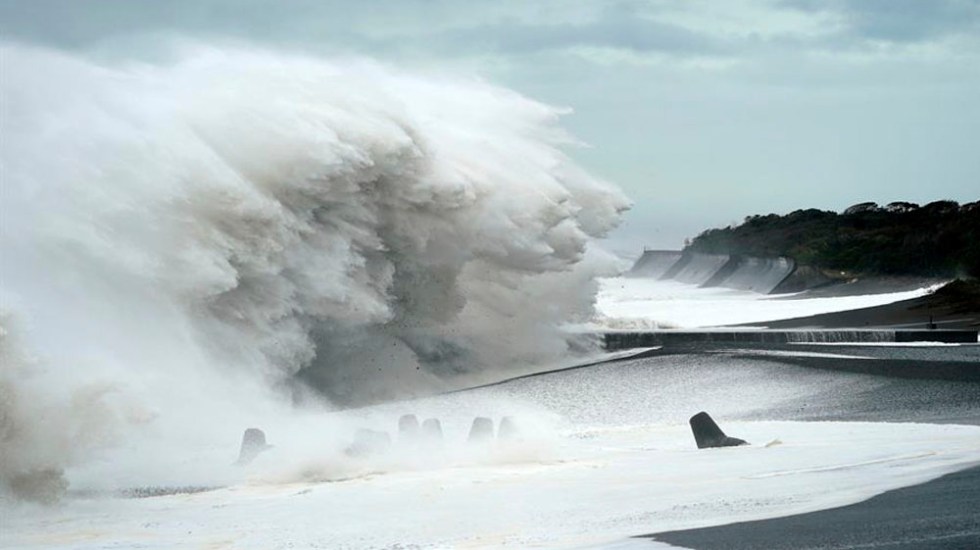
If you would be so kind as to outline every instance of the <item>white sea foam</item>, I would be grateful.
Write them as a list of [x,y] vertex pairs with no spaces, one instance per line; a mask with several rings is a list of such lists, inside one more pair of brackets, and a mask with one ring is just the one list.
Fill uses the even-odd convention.
[[[352,423],[392,432],[399,414],[410,412],[443,420],[445,443],[428,447],[397,440],[391,453],[355,460],[326,445],[313,454],[308,438],[292,441],[270,428],[270,440],[278,446],[264,454],[232,487],[204,493],[137,499],[75,496],[56,509],[14,508],[6,517],[6,543],[26,547],[59,544],[91,549],[112,544],[163,548],[177,544],[205,546],[222,544],[237,548],[301,547],[485,547],[512,546],[577,547],[608,544],[635,535],[801,513],[856,502],[887,490],[924,481],[978,463],[980,427],[888,423],[741,421],[730,418],[834,385],[856,392],[875,382],[872,377],[835,377],[834,373],[818,372],[812,377],[774,376],[765,362],[752,362],[724,371],[726,359],[712,358],[717,376],[707,378],[663,357],[657,364],[632,363],[564,372],[489,388],[339,413],[345,420],[322,417],[305,425],[307,434],[348,428]],[[727,432],[752,442],[748,447],[696,450],[685,418],[702,405],[712,411]],[[505,414],[517,418],[521,440],[474,447],[463,442],[473,415],[486,415],[498,420]]]
[[843,423],[761,423],[729,423],[725,428],[743,437],[763,442],[779,437],[782,445],[694,451],[687,426],[649,427],[590,433],[587,441],[571,441],[544,459],[530,454],[430,469],[376,470],[331,483],[249,484],[213,492],[142,499],[73,500],[60,510],[20,512],[6,519],[8,542],[18,546],[66,544],[81,548],[136,544],[161,548],[180,543],[201,546],[222,543],[241,548],[267,548],[284,546],[365,547],[413,546],[428,547],[539,545],[550,547],[579,546],[664,530],[682,529],[799,513],[856,502],[891,488],[924,481],[976,462],[978,429],[974,427]]
[[936,287],[927,287],[911,291],[851,296],[787,299],[781,297],[723,288],[703,288],[674,281],[662,281],[645,278],[617,278],[601,279],[597,306],[598,316],[592,325],[597,328],[641,330],[647,329],[716,327],[793,318],[883,305],[922,296],[934,291]]

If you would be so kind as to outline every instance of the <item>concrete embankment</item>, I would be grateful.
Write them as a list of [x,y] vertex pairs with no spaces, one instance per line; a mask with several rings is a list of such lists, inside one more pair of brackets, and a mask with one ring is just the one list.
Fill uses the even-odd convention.
[[766,258],[761,258],[742,256],[733,256],[725,267],[703,285],[707,287],[717,286],[763,293],[771,293],[789,277],[793,274],[796,266],[794,261],[786,257]]
[[627,275],[631,277],[644,277],[657,279],[663,276],[673,266],[678,262],[682,256],[682,252],[673,250],[645,250],[643,254],[635,263]]
[[685,253],[682,257],[662,278],[695,285],[703,285],[709,281],[731,261],[731,257],[727,255],[713,255],[697,253]]
[[657,346],[705,344],[771,343],[775,344],[792,343],[895,343],[922,342],[955,343],[978,343],[978,330],[904,330],[876,329],[841,329],[835,330],[719,330],[686,331],[674,330],[635,332],[611,332],[603,334],[605,348],[610,351]]
[[769,294],[794,273],[796,266],[792,259],[780,257],[776,258],[759,258],[744,256],[719,255],[690,252],[659,250],[646,250],[627,275],[634,277],[644,277],[676,281],[706,287],[723,287]]

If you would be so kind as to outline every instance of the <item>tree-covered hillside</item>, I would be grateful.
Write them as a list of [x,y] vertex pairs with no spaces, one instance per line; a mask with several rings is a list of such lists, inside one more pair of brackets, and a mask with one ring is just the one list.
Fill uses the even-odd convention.
[[741,225],[708,230],[696,237],[688,246],[688,250],[710,253],[739,254],[758,256],[789,256],[801,264],[825,269],[867,274],[933,276],[943,277],[964,276],[980,277],[980,201],[962,205],[952,201],[938,201],[922,206],[905,202],[895,202],[882,207],[870,202],[852,206],[842,213],[812,209],[795,211],[783,216],[774,214],[749,216]]

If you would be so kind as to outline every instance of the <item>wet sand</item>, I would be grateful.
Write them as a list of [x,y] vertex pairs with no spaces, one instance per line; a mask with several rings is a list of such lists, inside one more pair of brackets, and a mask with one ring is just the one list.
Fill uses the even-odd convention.
[[[919,329],[930,328],[930,323],[937,328],[980,328],[980,282],[965,283],[958,281],[946,286],[932,294],[918,298],[901,301],[881,306],[782,320],[748,324],[744,326],[768,327],[774,329],[807,328],[906,328]],[[807,293],[804,297],[815,297],[819,294]]]
[[699,550],[816,550],[869,548],[903,550],[941,550],[951,549],[974,550],[980,548],[980,466],[942,477],[934,481],[885,493],[860,503],[839,508],[769,520],[739,523],[710,528],[660,533],[649,538],[676,546]]

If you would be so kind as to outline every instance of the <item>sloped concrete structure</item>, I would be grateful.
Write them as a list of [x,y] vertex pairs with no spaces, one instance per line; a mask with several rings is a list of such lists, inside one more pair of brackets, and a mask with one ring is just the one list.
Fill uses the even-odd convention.
[[693,416],[689,421],[698,449],[736,446],[747,445],[748,443],[741,439],[727,436],[707,413],[702,411]]
[[443,439],[443,432],[440,420],[436,418],[429,418],[424,421],[421,426],[421,430],[423,439],[428,442],[441,442]]
[[236,465],[246,465],[252,462],[258,455],[273,446],[267,444],[265,435],[263,431],[257,428],[250,428],[245,430],[241,443],[239,456]]
[[687,251],[646,250],[628,273],[628,277],[641,277],[676,281],[706,287],[723,287],[768,294],[779,288],[798,268],[792,259],[783,257],[764,258],[736,255],[707,254]]
[[473,443],[481,443],[491,441],[494,437],[494,423],[492,419],[484,417],[476,417],[473,422],[468,437],[468,442]]
[[506,416],[501,419],[498,430],[498,439],[503,441],[506,440],[513,440],[518,439],[520,435],[520,431],[514,418],[510,416]]

